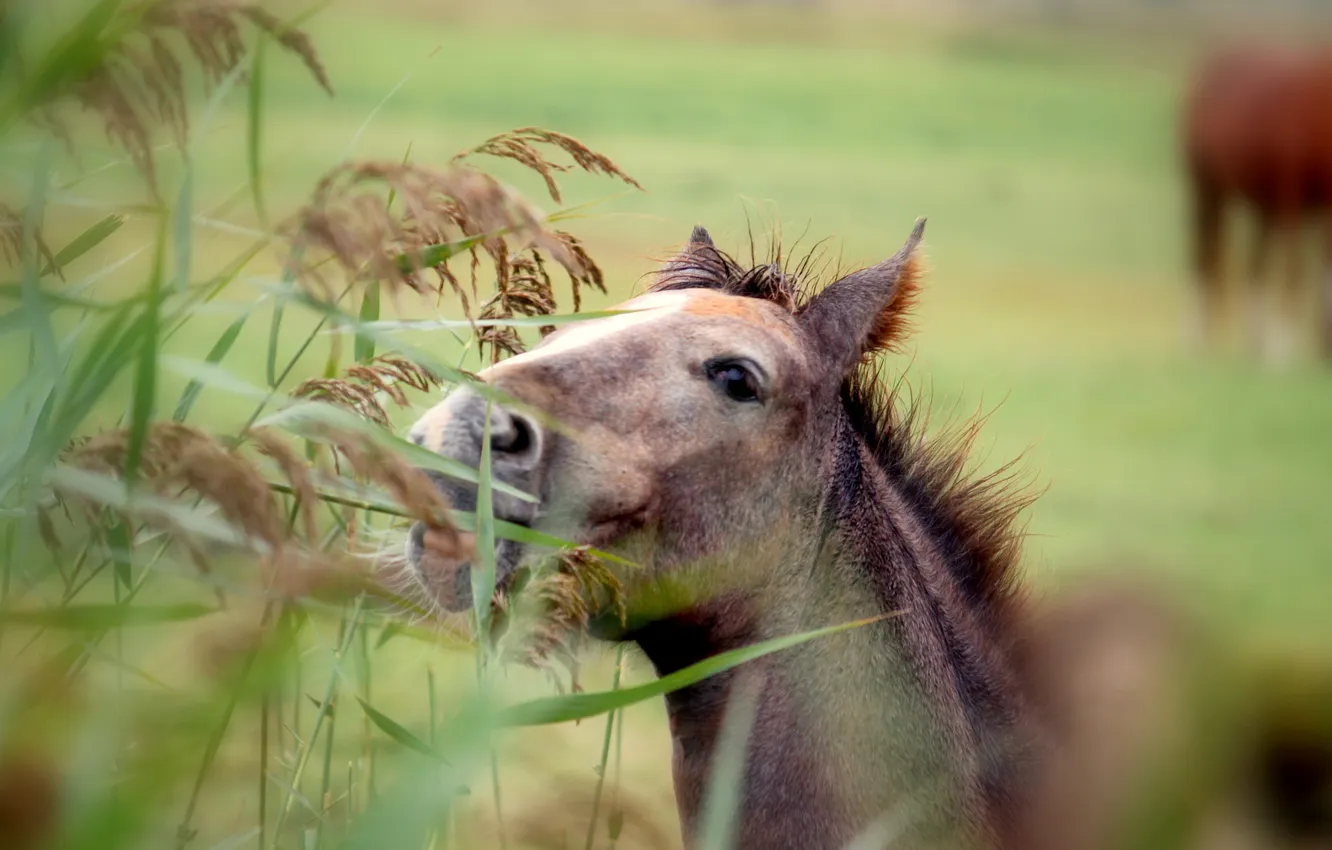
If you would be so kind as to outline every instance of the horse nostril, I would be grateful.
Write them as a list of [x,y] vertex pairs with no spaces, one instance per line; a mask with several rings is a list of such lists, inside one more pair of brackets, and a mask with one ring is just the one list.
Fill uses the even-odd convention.
[[536,443],[535,430],[532,424],[525,417],[507,412],[500,412],[492,418],[491,447],[493,451],[513,455],[526,453],[532,451]]

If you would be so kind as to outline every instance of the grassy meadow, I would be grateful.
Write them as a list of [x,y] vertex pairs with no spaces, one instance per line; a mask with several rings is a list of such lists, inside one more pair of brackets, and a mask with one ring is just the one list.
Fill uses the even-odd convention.
[[[1175,108],[1190,54],[1184,43],[1071,33],[988,31],[855,12],[670,4],[665,8],[471,9],[401,0],[329,5],[306,24],[337,94],[330,99],[291,56],[270,50],[266,58],[260,158],[264,206],[275,221],[299,209],[321,175],[345,158],[442,164],[455,153],[508,128],[538,125],[570,134],[609,156],[647,191],[577,173],[562,177],[566,206],[589,205],[569,225],[605,270],[609,294],[587,298],[585,308],[606,308],[638,291],[659,259],[703,223],[721,247],[740,255],[778,231],[789,254],[820,245],[835,266],[874,262],[897,249],[917,216],[927,216],[928,275],[910,353],[889,363],[931,394],[941,417],[991,409],[978,464],[989,468],[1020,453],[1043,495],[1028,513],[1027,576],[1043,589],[1098,571],[1147,573],[1206,606],[1245,639],[1317,646],[1332,638],[1332,373],[1308,351],[1286,370],[1264,369],[1238,341],[1207,355],[1190,346],[1184,208],[1175,152]],[[274,765],[290,767],[315,716],[330,664],[349,658],[346,685],[417,734],[434,722],[429,690],[441,704],[471,686],[472,650],[372,635],[360,654],[307,651],[306,681],[283,690],[290,719],[268,735]],[[580,846],[606,728],[603,718],[504,734],[499,761],[509,846],[522,846],[524,822],[568,821],[569,846]],[[194,276],[213,275],[263,234],[248,179],[246,87],[223,98],[193,148]],[[267,250],[165,346],[158,405],[168,413],[188,380],[171,358],[203,358],[242,310],[256,310],[221,366],[246,384],[263,386],[278,256]],[[617,802],[627,813],[622,847],[678,846],[664,710],[652,699],[626,709],[615,746]],[[255,847],[257,714],[231,721],[199,798],[190,848]],[[101,686],[180,695],[199,685],[198,644],[215,626],[194,622],[125,631],[114,666],[95,656],[88,668]],[[138,180],[93,123],[79,127],[83,173],[61,159],[46,213],[53,245],[62,243],[136,193]],[[348,702],[331,771],[370,799],[365,761],[393,746]],[[124,228],[66,270],[79,280],[150,243],[156,221],[131,209]],[[206,386],[189,421],[220,433],[236,433],[255,405],[241,394]],[[332,815],[312,796],[320,752],[299,789],[283,846],[311,846],[313,825]],[[493,846],[493,803],[481,776],[461,804],[474,814],[457,846]],[[84,430],[114,427],[126,413],[132,377],[122,374],[98,403]],[[99,298],[135,292],[152,260],[145,250],[96,285]],[[192,790],[193,770],[158,795],[164,847]],[[314,326],[314,315],[288,307],[277,348],[284,363]],[[155,601],[209,597],[183,568],[146,591]],[[541,674],[505,668],[498,685],[511,700],[550,692]],[[318,335],[282,386],[324,372],[331,335]],[[408,331],[401,338],[452,363],[463,350],[447,333]],[[399,316],[458,318],[457,301],[405,296]],[[590,649],[582,683],[590,691],[609,686],[614,652]],[[509,162],[485,164],[550,210],[541,182]],[[4,338],[8,385],[21,381],[26,340]],[[337,621],[310,623],[307,645],[327,650],[341,641]],[[164,194],[176,192],[182,172],[173,148],[158,150]],[[432,401],[416,393],[414,408],[392,411],[401,430]],[[629,653],[626,681],[650,679],[645,662]],[[292,796],[276,766],[268,790],[276,802]],[[28,638],[5,633],[0,658],[14,654]],[[14,603],[46,599],[39,583]],[[11,187],[26,178],[6,167]]]
[[[607,307],[641,289],[643,277],[700,222],[731,252],[748,251],[751,227],[762,250],[774,226],[796,253],[817,243],[844,267],[876,260],[896,249],[917,215],[928,216],[929,273],[912,354],[897,364],[934,393],[940,409],[995,408],[987,429],[995,462],[1023,451],[1046,494],[1032,511],[1028,566],[1037,581],[1083,566],[1158,571],[1220,596],[1236,616],[1274,628],[1318,628],[1325,622],[1332,507],[1332,377],[1310,357],[1281,374],[1261,368],[1237,344],[1221,356],[1201,357],[1189,345],[1190,296],[1183,200],[1174,149],[1175,105],[1187,66],[1182,57],[1097,41],[903,30],[890,21],[869,20],[876,37],[800,39],[801,28],[767,23],[767,38],[745,34],[745,18],[688,6],[693,21],[655,37],[650,26],[492,20],[463,23],[388,4],[382,14],[336,5],[315,19],[312,30],[338,92],[328,100],[288,58],[273,64],[264,159],[267,201],[276,210],[299,206],[320,174],[343,157],[437,161],[506,128],[531,125],[560,129],[607,153],[646,187],[642,194],[574,174],[565,189],[571,203],[598,202],[578,228],[608,272]],[[196,193],[202,208],[233,198],[218,219],[254,225],[244,188],[243,102],[219,116],[215,141],[204,144]],[[253,374],[266,328],[258,321],[227,363],[236,373]],[[232,255],[248,242],[221,232],[200,243],[198,262]],[[226,396],[206,395],[199,410],[221,422],[236,409]],[[541,201],[540,183],[501,162],[495,169]],[[192,353],[202,354],[213,340],[201,331]],[[413,315],[431,315],[429,306],[406,304]],[[415,334],[420,345],[453,344]]]

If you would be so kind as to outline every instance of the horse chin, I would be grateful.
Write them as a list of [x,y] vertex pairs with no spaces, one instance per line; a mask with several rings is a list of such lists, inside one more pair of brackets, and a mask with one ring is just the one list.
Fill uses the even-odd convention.
[[580,544],[600,549],[607,549],[640,531],[647,525],[650,505],[644,504],[630,509],[603,516],[589,517],[579,538]]
[[[455,613],[470,610],[473,606],[472,579],[474,553],[469,534],[467,547],[460,546],[439,535],[435,535],[418,523],[412,527],[407,540],[407,560],[416,580],[435,603],[448,612]],[[502,590],[512,582],[525,553],[525,546],[515,541],[498,538],[495,542],[495,587]]]
[[[409,533],[407,543],[407,562],[416,581],[434,603],[448,613],[462,612],[473,609],[472,576],[475,556],[473,535],[463,534],[457,537],[431,531],[416,522]],[[590,518],[577,533],[564,536],[586,547],[605,548],[642,528],[647,511],[646,506],[604,517]],[[495,588],[502,591],[512,587],[529,553],[526,544],[498,537],[495,541]],[[607,622],[602,628],[613,633],[618,625]],[[515,525],[527,525],[510,519]]]

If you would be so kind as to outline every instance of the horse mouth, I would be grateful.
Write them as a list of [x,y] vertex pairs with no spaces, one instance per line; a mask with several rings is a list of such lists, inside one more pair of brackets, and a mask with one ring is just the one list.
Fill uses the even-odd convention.
[[[443,610],[456,613],[472,609],[474,605],[472,583],[475,555],[473,534],[465,532],[454,533],[430,529],[418,521],[411,528],[406,545],[407,562],[416,581]],[[567,537],[580,545],[605,549],[645,525],[648,505],[637,505],[630,509],[589,519],[582,529]],[[497,536],[494,541],[495,587],[499,592],[511,589],[525,566],[529,566],[547,550],[540,546],[533,550],[525,544]],[[512,524],[531,529],[531,522],[516,517],[496,515]]]
[[[431,529],[418,522],[412,526],[407,539],[407,561],[417,581],[436,603],[449,613],[470,610],[473,606],[472,575],[475,557],[474,536],[466,532],[454,534]],[[495,538],[495,589],[503,590],[512,582],[525,553],[525,545],[512,540]]]

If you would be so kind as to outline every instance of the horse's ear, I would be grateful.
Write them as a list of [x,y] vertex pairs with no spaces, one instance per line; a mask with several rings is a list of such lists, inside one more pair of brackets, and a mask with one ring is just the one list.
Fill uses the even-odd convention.
[[813,340],[829,369],[840,377],[854,368],[866,355],[883,350],[890,350],[902,340],[906,329],[906,315],[917,293],[918,260],[913,254],[923,235],[925,219],[921,218],[916,223],[905,245],[888,260],[848,275],[830,285],[811,300],[797,318]]
[[666,261],[656,275],[656,279],[648,288],[648,292],[692,288],[717,288],[717,268],[723,265],[722,258],[707,230],[701,226],[694,226],[688,241],[675,256]]

